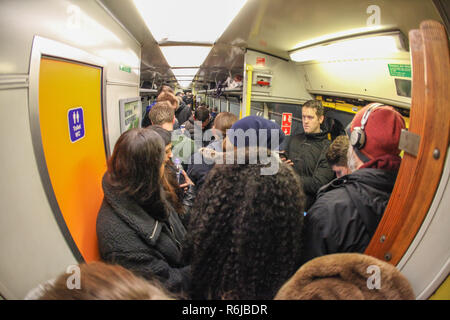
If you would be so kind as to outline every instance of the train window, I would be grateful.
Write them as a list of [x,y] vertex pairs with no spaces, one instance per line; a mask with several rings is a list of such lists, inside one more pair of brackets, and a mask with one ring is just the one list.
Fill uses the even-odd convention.
[[407,97],[411,97],[411,80],[405,79],[400,79],[396,78],[395,80],[395,84],[397,93],[397,95]]

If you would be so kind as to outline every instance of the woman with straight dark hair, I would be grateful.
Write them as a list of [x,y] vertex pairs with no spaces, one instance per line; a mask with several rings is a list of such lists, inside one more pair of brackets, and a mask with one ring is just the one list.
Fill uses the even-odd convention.
[[115,264],[119,264],[145,278],[150,279],[156,276],[161,283],[172,292],[180,292],[185,290],[189,283],[189,267],[181,263],[181,247],[186,231],[173,207],[166,198],[161,179],[164,175],[165,145],[160,135],[151,129],[130,129],[122,134],[116,144],[112,155],[108,162],[108,169],[103,178],[102,184],[104,193],[104,199],[97,218],[97,232],[100,255],[104,261]]

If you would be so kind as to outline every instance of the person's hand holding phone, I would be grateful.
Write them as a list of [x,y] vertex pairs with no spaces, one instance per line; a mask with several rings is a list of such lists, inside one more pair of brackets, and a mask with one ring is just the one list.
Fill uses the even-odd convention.
[[288,158],[286,153],[283,149],[283,151],[280,151],[279,154],[280,159],[285,163],[292,166],[294,165],[292,161],[289,159]]
[[181,172],[183,174],[185,182],[184,183],[179,185],[184,191],[185,193],[188,189],[190,184],[191,185],[195,185],[194,184],[187,174],[183,169]]

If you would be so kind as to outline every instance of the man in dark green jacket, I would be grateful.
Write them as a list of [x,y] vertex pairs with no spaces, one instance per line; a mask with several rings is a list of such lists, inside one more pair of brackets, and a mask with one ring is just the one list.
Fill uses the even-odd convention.
[[305,212],[314,203],[317,191],[323,186],[335,178],[334,172],[329,165],[326,159],[326,153],[331,143],[328,137],[328,131],[320,127],[324,120],[324,110],[321,101],[315,100],[310,100],[305,103],[302,108],[302,124],[304,129],[304,133],[292,137],[289,142],[287,153],[288,158],[287,163],[293,165],[296,172],[300,175],[306,197]]

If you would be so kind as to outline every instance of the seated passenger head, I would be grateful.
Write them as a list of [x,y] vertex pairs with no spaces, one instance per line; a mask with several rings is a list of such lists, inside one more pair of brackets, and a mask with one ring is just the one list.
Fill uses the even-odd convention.
[[155,193],[160,193],[160,180],[164,171],[165,147],[164,142],[158,133],[153,130],[146,128],[134,128],[123,133],[119,138],[115,145],[113,153],[108,162],[108,169],[106,175],[106,179],[110,185],[121,190],[121,192],[133,197],[140,202],[145,202]]
[[299,267],[300,263],[304,200],[305,198],[300,180],[291,167],[283,163],[275,175],[260,175],[261,164],[249,165],[216,165],[210,172],[192,210],[191,222],[187,241],[188,245],[185,254],[192,259],[192,299],[272,299],[278,289]]
[[[74,267],[78,268],[78,274],[74,271],[62,274],[52,283],[45,284],[43,293],[38,300],[174,300],[174,297],[161,286],[157,280],[149,281],[137,276],[130,271],[118,265],[109,265],[102,262],[94,262],[87,264],[84,263]],[[74,279],[78,275],[80,279]]]
[[357,253],[340,253],[322,256],[309,261],[300,268],[281,288],[275,297],[275,300],[414,300],[415,296],[410,284],[407,280],[393,265],[370,256]]
[[398,170],[401,160],[400,156],[399,143],[401,130],[405,128],[405,122],[400,113],[390,106],[375,103],[370,104],[363,108],[356,114],[351,123],[347,128],[347,135],[349,136],[351,149],[350,147],[348,151],[348,167],[352,172],[362,167],[375,167],[392,170]]
[[231,128],[227,133],[228,140],[233,146],[238,148],[247,147],[262,147],[271,150],[278,150],[279,146],[285,139],[285,135],[278,124],[262,117],[252,115],[243,118],[234,123]]
[[203,129],[209,124],[210,118],[210,113],[209,109],[203,106],[197,107],[194,113],[194,120],[197,121],[201,121],[202,123],[202,129]]
[[339,178],[350,173],[350,172],[347,166],[347,154],[349,146],[349,140],[347,136],[342,135],[337,137],[331,144],[326,154],[326,158],[329,164],[336,175],[338,179]]
[[321,101],[317,100],[310,100],[303,104],[302,109],[302,123],[304,132],[308,134],[318,133],[322,132],[320,127],[324,120],[324,109]]

